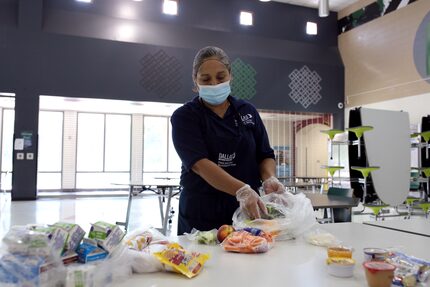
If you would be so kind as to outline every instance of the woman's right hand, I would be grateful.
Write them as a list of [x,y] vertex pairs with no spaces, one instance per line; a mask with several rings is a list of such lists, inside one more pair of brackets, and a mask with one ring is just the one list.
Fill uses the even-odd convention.
[[250,186],[246,184],[242,187],[236,192],[236,197],[240,204],[240,207],[246,212],[248,216],[252,219],[260,218],[267,215],[267,210],[265,205],[261,198]]

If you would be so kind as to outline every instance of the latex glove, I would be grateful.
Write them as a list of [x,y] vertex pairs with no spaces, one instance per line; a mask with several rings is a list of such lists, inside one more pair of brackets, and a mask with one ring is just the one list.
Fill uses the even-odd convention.
[[262,185],[264,190],[265,194],[276,193],[281,194],[285,192],[285,187],[276,177],[272,176],[270,177],[264,181]]
[[251,219],[259,218],[267,216],[267,210],[265,205],[261,198],[250,186],[246,184],[242,187],[236,192],[236,197],[240,204],[240,206],[247,214]]

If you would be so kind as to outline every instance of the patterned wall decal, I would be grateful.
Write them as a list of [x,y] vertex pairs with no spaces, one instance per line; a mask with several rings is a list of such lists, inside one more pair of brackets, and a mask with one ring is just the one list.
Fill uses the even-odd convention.
[[320,83],[322,79],[316,71],[311,71],[306,65],[299,69],[295,69],[289,76],[291,81],[289,85],[291,91],[289,94],[290,98],[296,103],[300,103],[305,109],[309,107],[309,105],[313,104],[317,104],[322,98],[320,93],[321,89]]
[[251,65],[244,62],[238,58],[232,62],[232,74],[233,78],[231,86],[232,90],[232,95],[238,98],[243,99],[249,100],[253,98],[256,94],[256,76],[257,72]]
[[170,56],[161,49],[154,54],[148,53],[140,60],[141,68],[140,73],[142,77],[140,83],[146,91],[156,94],[160,99],[173,94],[182,88],[181,81],[182,73],[181,75],[182,64],[174,57]]
[[376,1],[354,12],[349,15],[344,17],[338,21],[338,34],[341,34],[359,26],[375,19],[383,16],[398,9],[402,8],[418,0],[376,0]]

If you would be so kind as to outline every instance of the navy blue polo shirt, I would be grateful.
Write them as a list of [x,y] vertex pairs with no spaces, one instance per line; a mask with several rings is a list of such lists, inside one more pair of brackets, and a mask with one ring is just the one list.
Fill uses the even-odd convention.
[[274,158],[274,153],[269,143],[267,132],[256,108],[248,102],[229,96],[230,105],[223,118],[221,118],[203,104],[198,96],[188,102],[174,112],[171,118],[173,143],[182,163],[181,183],[185,190],[200,192],[217,191],[191,170],[194,164],[200,159],[207,158],[215,163],[231,175],[248,184],[256,191],[261,184],[259,170],[259,165],[265,158]]

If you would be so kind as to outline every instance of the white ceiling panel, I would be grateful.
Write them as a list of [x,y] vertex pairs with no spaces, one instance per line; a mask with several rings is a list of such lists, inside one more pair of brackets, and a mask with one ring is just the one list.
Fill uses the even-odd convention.
[[[360,0],[329,0],[329,6],[331,11],[335,11],[337,12],[345,8],[354,3],[358,2]],[[286,3],[294,5],[309,7],[314,8],[318,8],[318,0],[272,0],[276,2]]]

